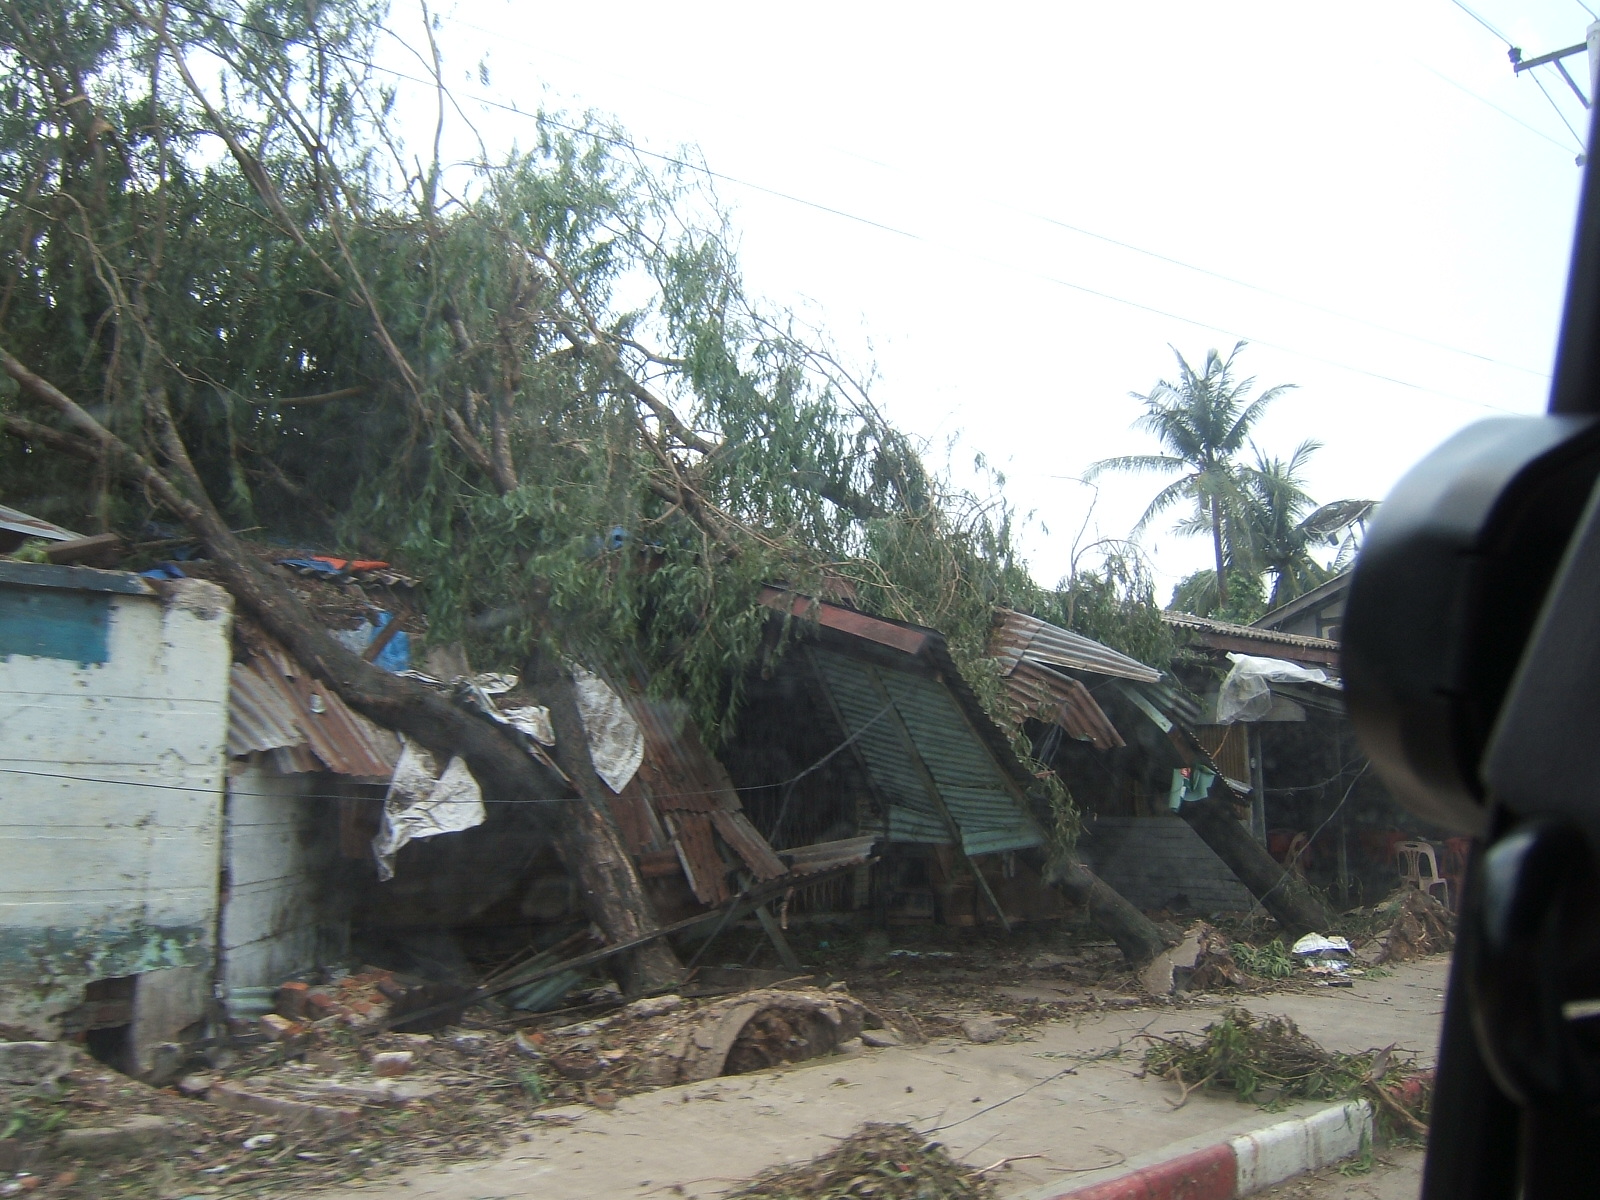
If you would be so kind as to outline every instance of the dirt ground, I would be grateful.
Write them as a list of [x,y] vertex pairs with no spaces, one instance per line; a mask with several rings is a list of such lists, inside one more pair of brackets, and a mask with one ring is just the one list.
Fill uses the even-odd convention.
[[[652,1101],[642,1074],[643,1049],[663,1019],[610,1001],[538,1016],[474,1009],[457,1025],[429,1034],[363,1033],[339,1027],[312,1028],[288,1044],[275,1042],[231,1051],[212,1066],[199,1065],[179,1086],[148,1088],[87,1059],[54,1091],[0,1097],[0,1195],[95,1197],[285,1196],[337,1185],[363,1186],[404,1175],[409,1196],[433,1195],[410,1185],[423,1168],[486,1169],[522,1148],[564,1144],[581,1154],[590,1117],[636,1112],[659,1126],[660,1091]],[[943,1116],[969,1128],[947,1140],[967,1161],[1013,1153],[1001,1127],[1018,1109],[981,1121],[970,1117],[1016,1087],[1037,1086],[1039,1069],[1059,1083],[1085,1066],[1079,1059],[1105,1054],[1118,1089],[1135,1089],[1112,1104],[1127,1117],[1152,1090],[1122,1050],[1143,1026],[1195,1026],[1224,1002],[1263,1003],[1325,1015],[1350,1006],[1359,993],[1318,989],[1310,978],[1268,981],[1223,995],[1146,998],[1114,947],[1080,925],[1025,929],[1013,933],[921,927],[876,933],[819,925],[790,931],[812,987],[836,985],[867,1008],[891,1050],[864,1050],[858,1043],[801,1071],[766,1071],[673,1090],[678,1107],[697,1099],[754,1111],[770,1106],[758,1093],[789,1075],[809,1080],[789,1102],[832,1119],[861,1107],[861,1120],[886,1119],[891,1097],[917,1098],[905,1116],[938,1126],[937,1095]],[[169,1124],[149,1137],[91,1157],[62,1150],[62,1130],[115,1126],[140,1113],[165,1117]],[[214,1102],[218,1083],[266,1096],[311,1097],[342,1114],[335,1121],[237,1111]],[[713,956],[725,980],[770,952],[756,931],[736,931],[720,940]],[[813,1153],[827,1136],[802,1123],[794,1149],[757,1138],[747,1174],[791,1154]],[[410,1055],[410,1070],[399,1079],[378,1079],[375,1055]],[[1430,975],[1420,986],[1419,1050],[1432,1053],[1424,1011],[1435,1006]],[[601,1196],[572,1165],[577,1155],[553,1154],[582,1196]],[[1352,1049],[1367,1049],[1371,1015],[1352,1016]],[[1085,1144],[1069,1170],[1104,1165],[1107,1155]],[[1381,970],[1357,988],[1396,988]],[[1051,1177],[1018,1163],[1016,1180]],[[683,1008],[713,1004],[712,995],[688,999]],[[555,1200],[548,1175],[535,1193]],[[760,982],[770,985],[783,973],[768,968]]]

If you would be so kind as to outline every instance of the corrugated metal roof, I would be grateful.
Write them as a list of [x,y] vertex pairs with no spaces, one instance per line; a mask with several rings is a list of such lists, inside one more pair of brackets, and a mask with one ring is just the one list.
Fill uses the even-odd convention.
[[[725,882],[712,885],[699,882],[714,878],[725,881],[729,868],[710,837],[714,827],[756,880],[763,881],[783,875],[788,870],[744,815],[742,805],[722,764],[707,750],[692,726],[668,704],[633,694],[626,703],[644,733],[645,749],[637,778],[655,811],[681,835],[674,841],[698,896],[706,903],[719,903],[706,897],[725,890]],[[688,814],[701,814],[698,821],[686,821]]]
[[332,689],[309,676],[285,650],[257,634],[266,652],[252,656],[247,663],[233,665],[230,684],[230,721],[228,747],[230,755],[241,756],[255,751],[268,752],[275,768],[283,772],[296,765],[305,770],[306,759],[301,747],[310,752],[319,768],[354,777],[388,779],[400,752],[399,738],[350,710]]
[[1025,658],[1037,663],[1082,670],[1098,674],[1153,683],[1162,679],[1160,671],[1082,635],[1076,634],[1024,613],[1001,610],[988,649],[989,656],[999,662],[1008,674]]
[[1197,632],[1337,653],[1340,645],[1336,641],[1303,635],[1290,634],[1255,626],[1242,625],[1178,612],[1165,611],[1161,615],[1164,622],[1173,627]]
[[1125,746],[1124,740],[1086,686],[1078,680],[1022,658],[1005,679],[1009,694],[1020,713],[1024,715],[1045,712],[1071,736],[1103,750]]
[[941,799],[958,829],[963,848],[969,856],[1041,845],[1042,836],[1001,765],[969,722],[961,704],[941,679],[918,671],[892,669],[838,652],[817,648],[812,659],[887,809],[887,840],[949,844],[955,839],[938,803]]

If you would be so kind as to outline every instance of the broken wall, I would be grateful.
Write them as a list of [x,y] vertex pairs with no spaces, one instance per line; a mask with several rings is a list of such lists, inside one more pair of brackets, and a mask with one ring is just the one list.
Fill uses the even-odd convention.
[[5,713],[0,791],[6,818],[0,829],[0,1033],[58,1036],[62,1015],[84,1003],[84,986],[95,979],[146,977],[143,1006],[135,989],[130,1024],[144,1042],[168,1039],[204,1015],[217,915],[232,600],[219,587],[186,579],[155,589],[137,575],[34,564],[0,563],[0,711]]

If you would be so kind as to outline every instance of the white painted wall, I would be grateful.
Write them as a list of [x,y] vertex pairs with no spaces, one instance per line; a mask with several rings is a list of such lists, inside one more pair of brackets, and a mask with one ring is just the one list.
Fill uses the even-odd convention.
[[[85,665],[68,658],[19,653],[0,658],[0,1025],[53,1037],[53,1017],[81,1002],[83,985],[92,979],[212,965],[216,929],[230,657],[231,597],[210,583],[186,579],[167,585],[164,598],[153,594],[109,594],[108,661]],[[70,588],[38,588],[31,594],[66,610]],[[173,1014],[168,1022],[200,1018],[199,1011]],[[203,1003],[202,989],[186,989],[196,995],[184,1008]]]
[[229,782],[225,844],[225,876],[227,883],[221,921],[221,978],[224,991],[273,985],[342,953],[347,937],[347,921],[331,918],[330,892],[339,870],[337,801],[330,796],[335,787],[325,774],[278,775],[254,762],[240,762]]

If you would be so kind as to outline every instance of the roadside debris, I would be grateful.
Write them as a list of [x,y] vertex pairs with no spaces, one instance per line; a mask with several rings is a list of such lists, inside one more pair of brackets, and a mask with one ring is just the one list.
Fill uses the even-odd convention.
[[1145,1034],[1151,1045],[1144,1057],[1144,1068],[1152,1075],[1176,1084],[1180,1093],[1176,1105],[1181,1107],[1192,1093],[1203,1088],[1232,1091],[1240,1101],[1268,1105],[1296,1099],[1370,1099],[1392,1127],[1396,1122],[1408,1132],[1422,1134],[1432,1087],[1404,1087],[1417,1074],[1409,1059],[1397,1058],[1394,1047],[1357,1054],[1331,1053],[1300,1031],[1290,1018],[1275,1016],[1259,1019],[1243,1008],[1233,1008],[1198,1034],[1171,1038]]
[[771,1168],[725,1196],[725,1200],[848,1200],[870,1197],[874,1200],[986,1200],[996,1192],[985,1176],[954,1161],[942,1145],[931,1142],[905,1125],[868,1123],[842,1141],[838,1146],[806,1163]]
[[1204,922],[1197,922],[1186,931],[1180,943],[1159,955],[1139,973],[1140,982],[1147,994],[1160,997],[1186,991],[1210,991],[1225,987],[1244,987],[1248,982],[1235,960],[1230,943],[1215,928]]
[[702,1080],[726,1074],[738,1074],[830,1054],[861,1033],[868,1016],[865,1007],[846,994],[809,988],[788,991],[773,989],[750,992],[712,1003],[691,1012],[666,1013],[668,1028],[654,1035],[643,1051],[636,1077],[640,1082],[658,1086]]
[[1454,921],[1449,909],[1432,895],[1410,887],[1399,890],[1371,910],[1371,915],[1386,925],[1357,956],[1370,965],[1405,961],[1449,950],[1454,946]]

